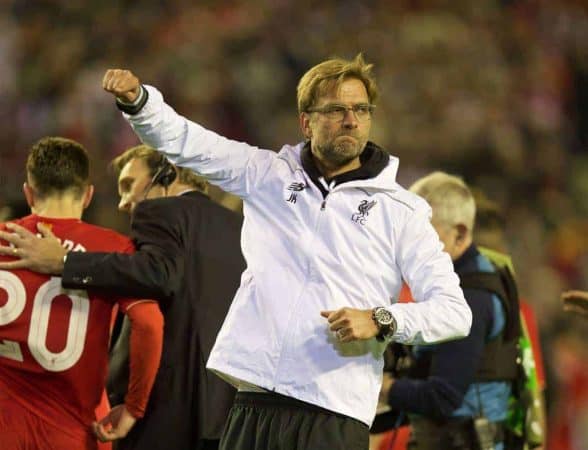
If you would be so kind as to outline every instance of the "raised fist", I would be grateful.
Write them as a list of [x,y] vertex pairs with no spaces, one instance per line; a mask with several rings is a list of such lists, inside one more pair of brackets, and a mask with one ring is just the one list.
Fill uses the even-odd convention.
[[131,71],[122,69],[108,69],[103,78],[102,85],[104,90],[111,93],[125,102],[130,103],[134,102],[140,94],[141,89],[141,85],[140,81]]

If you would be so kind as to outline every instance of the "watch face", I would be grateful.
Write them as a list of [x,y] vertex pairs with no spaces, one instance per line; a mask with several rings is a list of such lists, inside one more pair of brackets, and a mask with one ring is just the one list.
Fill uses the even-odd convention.
[[375,316],[377,321],[382,325],[389,325],[392,323],[393,317],[391,313],[387,310],[384,308],[378,308],[375,312]]

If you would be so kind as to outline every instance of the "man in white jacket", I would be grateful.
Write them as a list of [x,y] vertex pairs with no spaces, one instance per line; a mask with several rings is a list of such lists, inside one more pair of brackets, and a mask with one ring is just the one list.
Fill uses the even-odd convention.
[[[359,54],[354,60],[330,59],[312,68],[301,78],[298,88],[299,121],[306,142],[274,152],[229,140],[177,114],[154,87],[144,86],[131,71],[116,69],[106,71],[102,86],[117,97],[117,104],[143,142],[163,153],[174,164],[189,168],[226,190],[243,198],[245,218],[242,233],[242,249],[248,266],[207,364],[208,368],[240,388],[221,442],[222,450],[340,450],[368,449],[368,428],[374,418],[382,374],[382,351],[390,340],[406,343],[430,343],[463,337],[469,333],[472,318],[450,260],[430,223],[431,210],[426,202],[395,183],[398,161],[368,140],[377,89],[369,66]],[[394,303],[404,279],[418,302],[411,304]]]

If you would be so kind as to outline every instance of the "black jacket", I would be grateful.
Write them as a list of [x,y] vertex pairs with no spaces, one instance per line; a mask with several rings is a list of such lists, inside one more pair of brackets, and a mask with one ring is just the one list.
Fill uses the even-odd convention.
[[212,202],[203,194],[191,192],[183,195],[144,201],[137,206],[133,214],[131,234],[137,249],[136,254],[69,253],[64,269],[62,285],[68,288],[98,288],[134,297],[158,299],[165,321],[162,360],[144,418],[138,422],[119,448],[130,449],[195,449],[197,439],[219,439],[234,396],[233,388],[205,369],[205,364],[233,297],[239,285],[240,276],[245,266],[240,250],[240,230],[242,221],[239,216]]

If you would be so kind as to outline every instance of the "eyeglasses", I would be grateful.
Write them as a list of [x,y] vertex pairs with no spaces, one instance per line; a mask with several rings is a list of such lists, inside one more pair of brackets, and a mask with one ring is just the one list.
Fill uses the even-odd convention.
[[317,112],[323,115],[330,120],[335,121],[341,121],[345,118],[347,111],[352,111],[356,119],[360,122],[364,122],[370,120],[376,106],[369,104],[363,104],[356,104],[352,106],[348,106],[337,104],[331,104],[318,108],[311,108],[307,109],[307,112]]

